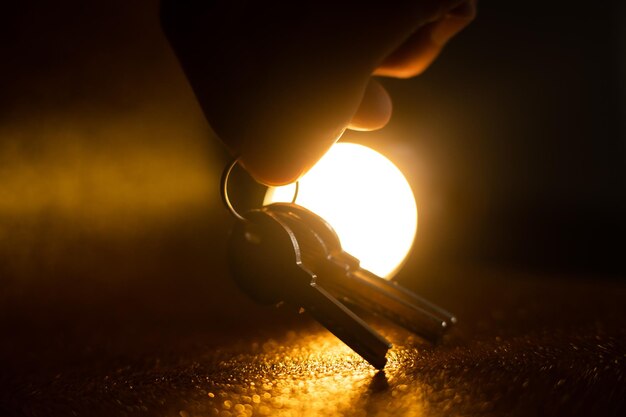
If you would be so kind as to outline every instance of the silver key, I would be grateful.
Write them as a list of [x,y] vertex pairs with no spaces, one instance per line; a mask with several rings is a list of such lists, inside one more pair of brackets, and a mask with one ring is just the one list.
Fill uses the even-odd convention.
[[310,238],[310,233],[302,230],[296,231],[290,227],[282,216],[272,211],[271,206],[258,210],[253,210],[245,214],[246,221],[238,222],[231,236],[230,245],[230,263],[234,279],[245,292],[259,302],[273,304],[283,301],[296,307],[303,308],[319,322],[354,350],[376,368],[382,369],[386,362],[385,355],[391,344],[376,332],[342,303],[317,283],[317,276],[311,269],[310,256],[301,249],[300,244]]
[[[418,296],[395,282],[386,280],[360,267],[359,260],[343,251],[338,237],[332,227],[320,217],[305,208],[292,204],[277,203],[273,205],[272,210],[292,219],[291,225],[295,230],[299,227],[308,227],[317,238],[324,253],[319,253],[317,248],[310,251],[312,270],[317,274],[317,282],[337,298],[347,303],[356,305],[366,310],[390,320],[412,332],[432,342],[437,342],[446,331],[456,322],[456,318],[450,313]],[[303,252],[308,255],[309,251],[305,246]]]
[[358,260],[343,251],[338,238],[332,227],[319,216],[300,206],[291,203],[276,203],[257,210],[253,210],[244,215],[245,220],[238,223],[231,236],[230,245],[230,262],[234,278],[241,288],[256,300],[263,303],[277,303],[281,301],[303,308],[330,331],[376,368],[382,369],[386,363],[386,353],[392,345],[345,305],[354,305],[390,320],[433,342],[439,339],[455,320],[452,315],[396,284],[379,277],[361,268]]

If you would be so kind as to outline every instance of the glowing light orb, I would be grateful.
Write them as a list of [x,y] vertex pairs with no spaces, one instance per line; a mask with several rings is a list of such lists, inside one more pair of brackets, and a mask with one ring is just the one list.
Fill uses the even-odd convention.
[[[344,250],[359,259],[362,267],[382,277],[391,278],[403,263],[413,243],[417,228],[417,211],[415,199],[407,180],[395,165],[376,151],[361,145],[349,143],[337,143],[327,153],[300,181],[299,192],[296,203],[314,212],[326,220],[337,232]],[[265,205],[275,202],[291,202],[295,185],[268,188],[264,201]]]

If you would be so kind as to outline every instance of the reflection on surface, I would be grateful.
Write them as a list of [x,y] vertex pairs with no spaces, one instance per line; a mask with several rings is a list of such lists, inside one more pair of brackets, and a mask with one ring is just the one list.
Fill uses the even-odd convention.
[[[318,324],[273,308],[264,309],[222,295],[222,303],[207,290],[175,291],[179,287],[158,286],[144,304],[108,297],[106,305],[92,302],[65,314],[61,309],[47,310],[48,317],[3,324],[8,304],[0,304],[0,328],[5,337],[0,345],[0,410],[10,410],[2,415],[57,416],[179,416],[183,417],[288,415],[313,416],[535,416],[622,416],[626,396],[624,359],[626,332],[623,325],[625,288],[621,283],[597,283],[564,281],[545,276],[527,277],[477,271],[470,275],[466,277],[453,292],[430,297],[455,307],[463,319],[440,345],[434,347],[409,337],[405,331],[373,323],[393,343],[385,373],[377,373]],[[458,274],[443,271],[436,284],[448,289]],[[206,311],[208,301],[219,305],[220,313]],[[117,263],[107,269],[129,276]]]
[[204,415],[235,416],[269,415],[284,416],[328,416],[333,415],[366,416],[381,416],[392,415],[419,416],[423,415],[424,390],[419,382],[414,381],[411,386],[398,382],[397,375],[407,357],[402,351],[408,348],[403,348],[392,351],[385,371],[377,371],[330,333],[324,330],[300,333],[289,332],[283,340],[270,339],[264,342],[252,344],[252,351],[221,360],[216,365],[220,370],[211,376],[205,397],[189,402],[187,408],[178,412],[182,416]]

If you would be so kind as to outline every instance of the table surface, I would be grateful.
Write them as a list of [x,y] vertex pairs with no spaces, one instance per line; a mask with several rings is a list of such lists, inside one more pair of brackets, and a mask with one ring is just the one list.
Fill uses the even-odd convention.
[[[73,2],[3,2],[2,84],[0,101],[0,416],[172,416],[305,415],[531,416],[535,415],[626,416],[626,306],[626,282],[621,278],[444,265],[407,265],[398,279],[418,293],[455,313],[460,322],[439,346],[431,346],[388,324],[373,322],[394,344],[386,370],[378,373],[307,316],[286,308],[256,306],[229,284],[223,245],[233,221],[220,202],[217,184],[227,155],[211,131],[158,24],[158,1]],[[419,246],[447,259],[466,246],[485,247],[501,240],[504,254],[518,250],[564,259],[573,257],[568,246],[554,247],[571,237],[579,255],[592,244],[596,254],[608,248],[620,257],[622,205],[617,204],[620,168],[616,130],[621,108],[617,106],[616,40],[607,35],[620,21],[603,8],[567,10],[544,1],[541,14],[527,4],[514,3],[515,13],[501,2],[481,5],[482,18],[441,57],[439,68],[412,84],[388,85],[397,106],[393,123],[369,141],[386,144],[407,165],[406,173],[421,194]],[[486,224],[492,239],[479,235]],[[434,260],[416,247],[420,259]],[[488,250],[475,253],[498,258]],[[492,43],[495,32],[505,37]]]
[[457,313],[459,323],[439,346],[431,346],[403,330],[373,319],[372,324],[393,342],[387,367],[379,373],[309,317],[286,308],[259,306],[237,296],[218,305],[211,296],[203,306],[194,295],[170,294],[173,299],[147,294],[146,307],[133,298],[105,297],[101,304],[83,293],[63,306],[55,305],[45,312],[45,297],[34,301],[31,316],[5,305],[2,324],[0,415],[139,415],[178,416],[323,415],[375,416],[396,415],[416,416],[557,415],[626,415],[626,371],[625,285],[619,280],[579,279],[553,274],[524,274],[507,271],[458,269],[411,288]]

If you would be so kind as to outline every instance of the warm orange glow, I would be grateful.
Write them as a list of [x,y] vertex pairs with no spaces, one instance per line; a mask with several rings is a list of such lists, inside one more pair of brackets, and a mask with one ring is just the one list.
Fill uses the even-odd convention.
[[[188,398],[185,404],[187,408],[181,416],[209,415],[230,416],[277,416],[281,417],[376,416],[380,417],[401,416],[419,417],[433,414],[428,407],[433,389],[407,371],[416,354],[414,346],[397,345],[384,372],[376,371],[348,347],[330,333],[317,327],[297,332],[290,332],[276,339],[267,339],[254,342],[246,354],[227,356],[219,365],[220,371],[201,385],[205,395]],[[450,397],[436,396],[434,407],[450,406],[459,394],[451,387],[445,391]],[[193,395],[203,391],[194,387]]]
[[[409,184],[396,166],[376,151],[361,145],[349,143],[337,143],[300,181],[300,190],[296,203],[309,209],[321,216],[331,224],[339,236],[344,250],[361,260],[362,267],[371,271],[380,276],[389,278],[394,275],[405,259],[413,243],[417,227],[417,210],[415,200]],[[268,189],[264,204],[291,201],[294,190],[294,185]]]

